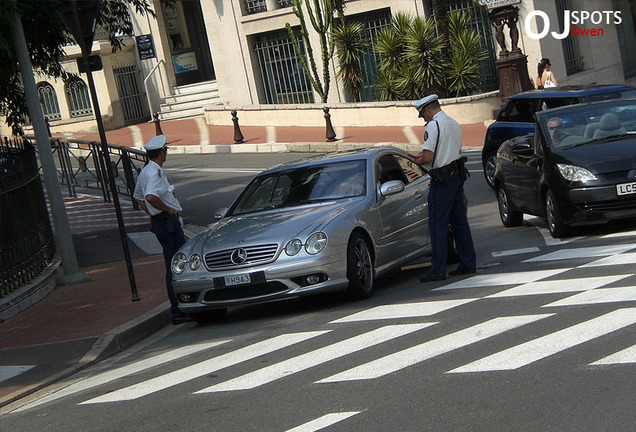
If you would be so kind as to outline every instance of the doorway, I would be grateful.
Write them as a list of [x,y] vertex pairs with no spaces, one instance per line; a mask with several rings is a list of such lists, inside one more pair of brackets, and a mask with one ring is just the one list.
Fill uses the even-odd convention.
[[163,13],[168,39],[172,61],[178,86],[197,83],[216,79],[201,8],[201,0],[175,1],[173,9],[163,6]]

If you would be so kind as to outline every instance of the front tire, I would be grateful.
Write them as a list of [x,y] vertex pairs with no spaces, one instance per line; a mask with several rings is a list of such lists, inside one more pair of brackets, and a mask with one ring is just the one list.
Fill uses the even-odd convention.
[[488,154],[484,161],[483,165],[484,175],[486,181],[489,186],[494,189],[494,177],[496,165],[496,152],[491,152],[493,153]]
[[374,275],[373,262],[367,241],[360,233],[354,232],[349,240],[347,248],[347,276],[349,283],[347,290],[350,297],[354,299],[365,299],[372,295],[374,283]]
[[504,187],[503,186],[499,186],[496,191],[500,218],[502,222],[505,227],[512,227],[521,226],[523,222],[523,214],[521,211],[515,210],[511,208],[511,204],[509,200]]
[[553,238],[559,238],[567,236],[570,230],[568,226],[563,222],[560,210],[552,192],[548,191],[546,194],[545,203],[547,223],[551,234]]

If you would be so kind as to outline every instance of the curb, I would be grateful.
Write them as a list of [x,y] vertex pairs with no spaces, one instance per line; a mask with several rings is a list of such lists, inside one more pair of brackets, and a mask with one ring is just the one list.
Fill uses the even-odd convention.
[[88,352],[78,363],[33,385],[21,389],[0,399],[0,407],[3,407],[66,378],[85,368],[97,363],[122,351],[156,332],[171,322],[169,307],[169,303],[165,302],[135,319],[116,328],[100,336]]

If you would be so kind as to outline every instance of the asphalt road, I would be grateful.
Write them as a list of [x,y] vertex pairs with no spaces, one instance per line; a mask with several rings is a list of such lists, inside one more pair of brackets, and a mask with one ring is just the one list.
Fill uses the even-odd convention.
[[[196,430],[219,431],[631,431],[636,423],[636,277],[634,273],[636,236],[629,223],[579,231],[580,236],[557,242],[549,237],[544,222],[530,217],[522,228],[504,229],[498,218],[495,197],[479,172],[478,153],[469,153],[473,175],[467,184],[469,217],[478,253],[479,274],[423,285],[417,281],[425,269],[417,265],[382,277],[373,298],[357,303],[327,296],[232,309],[224,323],[207,325],[188,324],[166,329],[138,346],[29,399],[20,411],[5,415],[0,421],[4,430],[55,431],[81,430],[96,431]],[[232,160],[215,155],[209,159],[171,157],[168,174],[184,206],[187,223],[204,225],[215,208],[227,206],[252,173],[238,173],[236,167],[264,168],[274,162],[253,156]]]

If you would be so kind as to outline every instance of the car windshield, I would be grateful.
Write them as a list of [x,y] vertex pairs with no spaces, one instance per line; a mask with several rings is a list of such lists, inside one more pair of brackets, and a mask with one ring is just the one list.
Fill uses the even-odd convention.
[[636,99],[624,99],[605,102],[578,105],[549,111],[538,114],[538,121],[553,151],[558,151],[578,146],[595,144],[636,134]]
[[300,205],[328,200],[348,198],[364,195],[365,189],[365,176],[366,172],[364,159],[309,167],[301,167],[258,176],[249,184],[229,214],[236,215],[271,209]]

